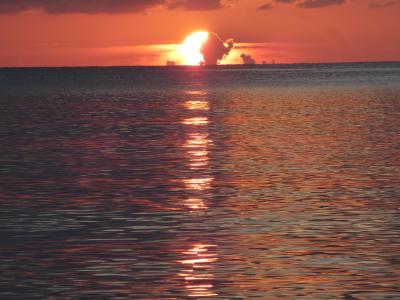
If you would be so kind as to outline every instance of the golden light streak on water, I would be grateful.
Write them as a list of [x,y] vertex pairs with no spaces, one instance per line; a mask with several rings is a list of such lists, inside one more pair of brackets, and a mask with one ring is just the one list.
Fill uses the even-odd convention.
[[210,122],[209,121],[207,117],[191,117],[193,118],[188,118],[183,120],[182,123],[186,125],[196,125],[194,126],[206,125]]
[[208,137],[208,133],[203,133],[196,132],[192,133],[189,133],[188,138],[184,145],[184,147],[189,148],[203,147],[207,147],[210,143],[211,145],[211,141]]
[[211,183],[214,179],[213,177],[210,177],[206,178],[197,178],[185,179],[183,180],[187,189],[190,190],[197,190],[201,191],[212,188],[211,187]]
[[199,169],[208,165],[209,157],[209,152],[208,147],[213,143],[208,137],[208,133],[193,132],[188,134],[188,138],[183,147],[188,148],[187,155],[189,159],[189,165],[190,169]]
[[179,262],[187,268],[179,274],[185,281],[188,294],[191,297],[203,297],[218,296],[212,290],[214,286],[213,284],[214,276],[211,271],[213,267],[212,264],[218,260],[216,253],[210,251],[210,249],[215,250],[217,246],[212,244],[204,244],[198,243],[188,250],[181,253],[189,258],[179,261]]
[[[188,208],[190,212],[194,212],[209,209],[202,197],[204,192],[211,189],[214,177],[210,176],[209,163],[210,147],[213,143],[209,136],[208,130],[209,118],[205,115],[210,108],[209,103],[206,98],[207,93],[202,91],[190,91],[186,94],[195,99],[184,102],[184,108],[188,111],[198,115],[186,118],[182,122],[188,131],[186,140],[182,147],[186,149],[187,167],[191,172],[191,177],[182,179],[186,189],[192,196],[184,201],[184,205]],[[214,250],[217,246],[213,244],[196,243],[188,250],[182,252],[184,259],[178,261],[184,266],[184,270],[177,274],[185,281],[186,292],[189,297],[197,298],[218,296],[216,292],[212,291],[214,278],[212,263],[216,262],[218,258],[215,252],[211,252],[210,249]],[[201,97],[201,99],[196,98]]]
[[188,101],[184,103],[185,107],[186,108],[190,110],[208,110],[210,109],[209,105],[207,101]]
[[189,208],[189,209],[193,211],[200,210],[204,210],[208,208],[202,199],[196,198],[190,198],[186,200],[185,201],[185,206]]

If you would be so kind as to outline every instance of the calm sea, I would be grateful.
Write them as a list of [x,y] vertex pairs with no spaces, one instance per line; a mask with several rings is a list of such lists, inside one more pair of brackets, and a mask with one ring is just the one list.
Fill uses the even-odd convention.
[[400,299],[400,63],[356,64],[283,65],[244,67],[187,68],[154,67],[0,69],[0,299],[354,299]]

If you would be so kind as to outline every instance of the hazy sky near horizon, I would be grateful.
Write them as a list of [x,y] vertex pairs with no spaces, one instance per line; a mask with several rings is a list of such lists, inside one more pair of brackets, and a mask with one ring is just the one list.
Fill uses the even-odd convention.
[[240,55],[244,53],[249,54],[258,62],[274,60],[279,63],[355,61],[387,61],[400,60],[400,0],[213,0],[60,0],[56,1],[40,0],[0,0],[0,66],[31,66],[164,65],[167,59],[179,61],[175,50],[187,35],[194,31],[203,30],[216,32],[222,39],[234,38],[236,46],[224,63],[241,63]]

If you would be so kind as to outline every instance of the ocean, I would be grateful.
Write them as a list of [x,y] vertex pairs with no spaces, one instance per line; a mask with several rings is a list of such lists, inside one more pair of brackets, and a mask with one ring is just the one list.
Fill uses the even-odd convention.
[[345,64],[326,64],[196,67],[31,68],[0,69],[0,299],[352,299],[400,299],[400,63],[351,63]]

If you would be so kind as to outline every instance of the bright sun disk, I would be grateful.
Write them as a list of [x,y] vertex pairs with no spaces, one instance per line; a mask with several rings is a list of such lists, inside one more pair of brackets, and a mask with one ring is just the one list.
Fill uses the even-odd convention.
[[198,31],[200,32],[195,32],[189,35],[180,46],[180,52],[183,58],[185,65],[199,65],[204,59],[201,50],[202,45],[208,40],[209,33],[204,31]]

